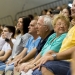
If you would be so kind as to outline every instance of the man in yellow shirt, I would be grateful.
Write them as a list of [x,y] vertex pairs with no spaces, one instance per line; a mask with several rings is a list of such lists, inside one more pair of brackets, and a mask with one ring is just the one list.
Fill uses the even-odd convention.
[[[67,75],[67,73],[70,68],[70,61],[67,61],[67,59],[71,59],[71,56],[72,54],[75,50],[75,26],[73,26],[69,31],[66,37],[63,42],[60,50],[59,53],[52,53],[54,54],[50,53],[47,54],[41,58],[41,61],[39,65],[35,66],[35,68],[33,68],[33,71],[32,75]],[[75,0],[73,0],[73,4],[71,10],[72,15],[70,15],[74,18],[72,19],[75,19]],[[40,71],[37,69],[35,69],[40,67],[41,66],[40,70],[42,71]]]

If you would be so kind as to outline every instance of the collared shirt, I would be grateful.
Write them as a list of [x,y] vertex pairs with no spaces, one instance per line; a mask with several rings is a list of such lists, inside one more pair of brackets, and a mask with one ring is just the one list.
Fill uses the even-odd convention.
[[54,30],[52,30],[50,34],[44,39],[41,39],[36,49],[37,49],[36,55],[38,55],[42,48],[46,42],[50,35],[54,33]]
[[40,53],[42,57],[44,55],[49,51],[52,50],[56,52],[59,52],[63,39],[65,38],[67,33],[65,33],[63,34],[58,37],[56,37],[56,33],[53,34],[49,37],[47,41],[43,47]]
[[42,37],[38,37],[35,41],[32,35],[28,40],[26,44],[25,48],[27,48],[27,55],[32,49],[37,47],[39,42],[40,42],[41,38]]

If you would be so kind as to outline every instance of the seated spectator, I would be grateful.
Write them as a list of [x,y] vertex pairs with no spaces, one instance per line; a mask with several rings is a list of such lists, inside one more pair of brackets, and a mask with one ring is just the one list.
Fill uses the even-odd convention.
[[48,11],[53,11],[53,8],[49,8]]
[[46,15],[47,11],[47,9],[43,9],[41,12],[41,15]]
[[37,16],[34,17],[34,19],[38,20],[39,18],[38,14]]
[[64,3],[61,7],[62,9],[67,8],[67,5],[65,4]]
[[61,11],[62,9],[62,7],[61,6],[57,6],[56,9],[57,10]]
[[60,14],[60,11],[58,10],[53,10],[52,13],[53,14],[55,15]]
[[31,19],[29,20],[33,20],[34,18],[34,16],[30,14],[27,16]]
[[12,52],[12,47],[15,41],[14,37],[15,33],[15,27],[11,26],[5,26],[3,29],[2,36],[5,40],[6,42],[3,46],[1,51],[0,52],[0,66],[2,66],[2,64],[6,64],[3,62],[6,62],[7,58],[8,59]]
[[23,49],[26,44],[27,40],[32,36],[28,33],[28,27],[31,20],[27,17],[20,17],[18,20],[17,27],[19,31],[20,29],[20,33],[16,38],[15,44],[13,46],[13,50],[12,54],[10,58],[10,60],[20,53]]
[[[60,11],[58,10],[52,10],[54,11],[50,11],[51,15],[51,16],[52,21],[56,15],[60,14]],[[47,16],[49,13],[50,12],[47,12]]]
[[[30,36],[31,38],[31,36],[28,32],[27,34],[28,30],[29,29],[25,29],[28,28],[30,21],[31,20],[27,17],[20,17],[18,20],[18,21],[17,25],[19,30],[20,30],[21,33],[16,37],[16,40],[14,44],[13,43],[13,47],[12,50],[13,48],[11,56],[9,57],[7,62],[4,62],[8,64],[12,61],[12,58],[13,60],[15,56],[20,53],[26,44],[26,43]],[[5,70],[6,64],[4,66],[4,64],[0,66],[0,70]],[[26,34],[25,35],[25,33],[26,33]]]
[[50,18],[54,18],[53,17],[52,11],[47,11],[46,15],[50,16]]
[[71,12],[70,7],[66,7],[68,8],[64,8],[62,11],[62,14],[67,17],[68,17],[71,22],[72,17],[71,19]]
[[[19,71],[25,71],[26,72],[30,69],[34,68],[36,66],[34,65],[39,65],[42,57],[47,54],[50,53],[55,53],[59,52],[59,50],[61,46],[62,42],[65,37],[69,27],[69,20],[65,18],[66,17],[62,15],[58,15],[55,19],[53,25],[54,25],[54,29],[55,33],[50,36],[47,41],[43,47],[41,51],[34,60],[31,61],[20,65],[20,66],[14,69],[15,72],[16,70]],[[40,27],[41,26],[39,22],[40,19],[43,23],[42,17],[40,17],[37,23],[38,27]],[[36,32],[39,33],[39,31]],[[45,25],[46,25],[46,24],[45,23]],[[45,26],[45,28],[46,28],[46,27]],[[36,75],[36,74],[35,73],[35,75]]]
[[[5,43],[5,37],[3,33],[0,38],[0,50],[2,50],[2,48]],[[14,30],[14,27],[11,26],[12,28],[11,28],[11,31],[13,31],[13,34],[12,37],[14,39],[14,36],[13,35],[15,35],[15,30]],[[8,35],[8,37],[10,36]],[[7,26],[10,27],[10,26]],[[5,28],[6,26],[4,28]],[[8,28],[8,29],[10,29]],[[13,29],[13,30],[12,29]]]

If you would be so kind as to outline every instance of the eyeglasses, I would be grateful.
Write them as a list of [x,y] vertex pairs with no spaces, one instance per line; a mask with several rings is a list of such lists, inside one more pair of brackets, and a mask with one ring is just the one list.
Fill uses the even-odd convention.
[[57,23],[59,24],[55,24],[59,26],[64,25],[62,26],[67,26],[67,24],[63,23]]

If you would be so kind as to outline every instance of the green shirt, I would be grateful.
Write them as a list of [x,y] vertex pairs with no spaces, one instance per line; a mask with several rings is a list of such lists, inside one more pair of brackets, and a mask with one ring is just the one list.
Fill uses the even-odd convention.
[[40,53],[42,57],[44,55],[49,51],[52,50],[56,52],[59,52],[63,39],[65,38],[67,33],[65,33],[56,38],[56,33],[53,34],[49,37],[47,41],[43,47]]

